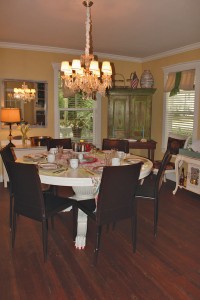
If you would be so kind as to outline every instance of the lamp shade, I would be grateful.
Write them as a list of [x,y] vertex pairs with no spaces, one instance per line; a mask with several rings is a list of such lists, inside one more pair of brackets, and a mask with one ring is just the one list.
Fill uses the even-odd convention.
[[20,112],[19,108],[1,108],[1,122],[9,123],[13,123],[20,122]]
[[102,72],[109,75],[112,75],[112,69],[109,61],[104,61],[102,65]]

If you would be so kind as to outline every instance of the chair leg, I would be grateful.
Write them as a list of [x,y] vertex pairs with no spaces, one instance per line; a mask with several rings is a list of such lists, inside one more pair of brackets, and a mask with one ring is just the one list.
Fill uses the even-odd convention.
[[77,233],[77,224],[78,212],[78,208],[76,204],[74,204],[73,207],[72,211],[73,213],[73,241],[77,240],[76,239]]
[[54,186],[52,187],[53,193],[56,197],[57,193],[57,186]]
[[157,230],[158,216],[158,198],[154,199],[154,237],[158,236],[157,235]]
[[133,210],[134,208],[134,214],[132,218],[131,218],[132,234],[132,242],[133,250],[134,254],[136,252],[137,244],[137,198],[135,197],[134,201],[134,205]]
[[45,263],[47,259],[48,249],[48,229],[47,224],[48,220],[44,219],[43,221],[42,219],[42,235],[43,247],[44,261]]
[[13,215],[12,224],[11,237],[12,241],[11,239],[12,244],[12,248],[14,248],[15,241],[16,229],[16,214],[14,211]]
[[54,231],[54,216],[51,216],[51,226]]
[[10,230],[12,230],[12,226],[13,214],[13,196],[11,192],[10,193]]
[[94,251],[94,255],[93,264],[95,265],[97,264],[98,254],[100,246],[100,242],[102,229],[102,226],[97,226],[96,237],[96,243]]
[[166,174],[164,172],[163,178],[163,182],[167,183],[165,182],[167,182],[166,178]]

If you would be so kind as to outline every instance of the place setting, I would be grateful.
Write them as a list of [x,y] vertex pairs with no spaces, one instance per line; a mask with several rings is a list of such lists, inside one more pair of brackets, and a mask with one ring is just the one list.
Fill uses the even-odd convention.
[[26,162],[37,162],[46,160],[47,154],[45,153],[39,153],[31,154],[31,153],[23,156],[23,161]]

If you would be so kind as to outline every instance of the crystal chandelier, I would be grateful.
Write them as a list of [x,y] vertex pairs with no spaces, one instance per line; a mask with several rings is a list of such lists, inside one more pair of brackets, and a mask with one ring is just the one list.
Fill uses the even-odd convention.
[[17,99],[23,100],[25,103],[28,102],[32,101],[30,100],[35,100],[36,92],[36,90],[34,89],[29,89],[27,85],[26,86],[25,81],[22,85],[22,88],[14,88],[14,98]]
[[90,8],[93,4],[93,1],[87,0],[82,2],[86,9],[86,41],[85,54],[81,56],[81,60],[74,59],[71,66],[68,61],[63,61],[61,65],[61,71],[65,72],[62,78],[66,86],[70,89],[75,92],[82,92],[82,98],[86,100],[96,99],[96,92],[99,92],[104,97],[106,89],[111,87],[112,79],[111,80],[112,71],[111,66],[109,61],[103,61],[101,71],[100,70],[98,61],[94,60],[94,55],[90,51],[91,21]]

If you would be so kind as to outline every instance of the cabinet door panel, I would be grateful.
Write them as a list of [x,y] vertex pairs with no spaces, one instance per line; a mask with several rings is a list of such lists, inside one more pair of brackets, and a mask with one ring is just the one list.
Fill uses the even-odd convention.
[[149,97],[143,96],[137,97],[139,96],[136,96],[131,99],[130,106],[130,136],[136,139],[147,138],[145,139],[150,139],[151,137],[151,111],[152,109],[151,100]]
[[109,127],[109,137],[122,138],[128,137],[129,133],[129,126],[127,116],[127,114],[129,110],[129,98],[125,96],[120,96],[118,97],[114,97],[110,100],[109,107],[109,121],[108,119]]

